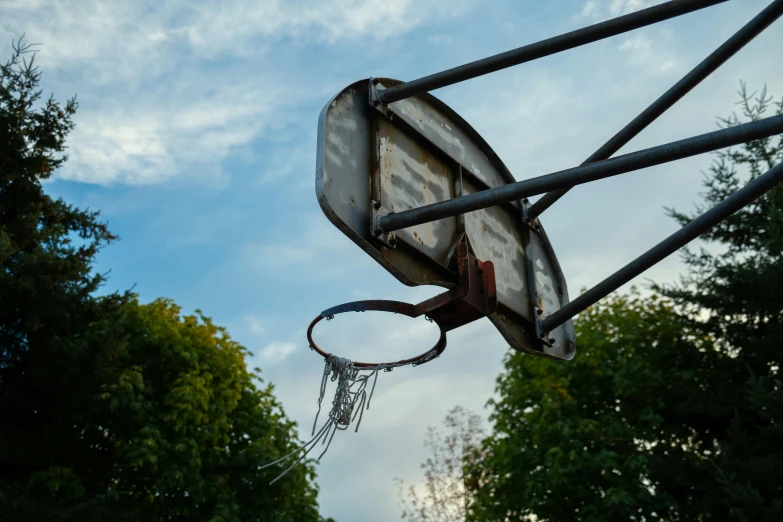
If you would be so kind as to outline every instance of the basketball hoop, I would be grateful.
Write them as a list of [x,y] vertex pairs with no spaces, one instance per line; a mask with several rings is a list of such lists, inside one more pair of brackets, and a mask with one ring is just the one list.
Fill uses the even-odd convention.
[[[336,314],[351,312],[380,311],[403,315],[413,318],[419,317],[421,315],[416,306],[405,302],[382,300],[367,300],[343,304],[324,311],[312,321],[307,330],[307,338],[310,348],[327,360],[334,355],[321,349],[312,338],[314,326],[324,319],[331,320]],[[387,371],[403,366],[417,366],[438,357],[445,349],[447,344],[446,333],[441,326],[439,339],[431,349],[415,357],[387,363],[352,362],[354,367],[364,369],[371,369],[382,367]],[[430,321],[436,322],[427,316]]]
[[[302,453],[293,464],[271,482],[277,481],[299,462],[320,442],[326,445],[318,460],[326,453],[337,430],[345,430],[359,417],[355,430],[359,429],[364,410],[368,409],[377,380],[378,371],[390,371],[401,366],[418,366],[439,357],[447,346],[447,332],[493,313],[497,307],[494,265],[490,262],[481,262],[469,253],[467,244],[459,243],[455,251],[459,284],[448,291],[415,305],[403,302],[387,300],[369,300],[346,303],[324,311],[311,322],[307,331],[307,337],[310,348],[324,358],[325,363],[318,402],[318,409],[313,426],[311,440],[293,452],[261,468],[265,468],[284,461]],[[322,319],[330,320],[337,314],[366,311],[389,312],[415,318],[423,316],[438,325],[440,332],[439,339],[431,349],[417,356],[392,362],[378,363],[354,362],[349,359],[339,357],[320,348],[312,338],[313,329]],[[330,373],[332,381],[338,382],[328,419],[316,434],[316,426]],[[372,388],[367,392],[369,378],[373,378]]]

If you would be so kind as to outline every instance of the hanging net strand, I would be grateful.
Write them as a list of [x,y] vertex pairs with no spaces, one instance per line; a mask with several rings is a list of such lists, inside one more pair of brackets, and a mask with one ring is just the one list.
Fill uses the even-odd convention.
[[[357,368],[351,360],[331,355],[325,358],[325,363],[318,401],[318,408],[311,433],[312,437],[308,442],[280,459],[259,468],[261,470],[287,460],[302,452],[297,460],[269,483],[273,484],[304,459],[319,442],[326,446],[318,458],[319,462],[330,446],[333,438],[337,430],[345,430],[358,418],[355,429],[357,433],[362,420],[364,410],[369,408],[371,399],[374,392],[379,370],[392,369],[393,365],[382,364],[372,367]],[[316,428],[327,386],[328,380],[337,381],[337,386],[328,418],[316,434]],[[373,381],[368,394],[367,387],[371,377]]]
[[[417,366],[437,358],[447,347],[446,333],[441,326],[439,339],[431,349],[417,356],[392,362],[376,363],[356,362],[346,358],[338,357],[319,348],[312,338],[313,327],[323,319],[330,320],[338,313],[359,312],[370,310],[399,313],[414,318],[422,314],[415,306],[395,301],[376,301],[358,301],[344,304],[320,313],[310,324],[307,331],[307,338],[310,348],[324,358],[325,363],[317,403],[318,407],[313,424],[310,440],[290,453],[275,461],[258,468],[260,470],[294,459],[293,463],[272,481],[270,485],[275,483],[304,459],[319,443],[325,446],[318,458],[319,461],[328,450],[335,435],[338,430],[347,430],[354,421],[356,433],[362,422],[364,411],[368,409],[376,387],[379,372],[405,366]],[[329,381],[333,382],[337,381],[336,388],[328,416],[321,428],[316,432],[326,390]]]

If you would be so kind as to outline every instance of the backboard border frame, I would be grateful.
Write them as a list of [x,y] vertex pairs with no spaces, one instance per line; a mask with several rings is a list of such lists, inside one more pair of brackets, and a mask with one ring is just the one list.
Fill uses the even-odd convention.
[[[319,205],[329,221],[399,281],[410,288],[425,285],[452,288],[457,284],[455,273],[453,281],[435,281],[423,283],[412,280],[381,254],[381,248],[393,249],[380,243],[380,248],[347,225],[330,206],[324,191],[323,178],[323,169],[325,161],[325,151],[326,119],[329,109],[336,100],[347,93],[361,93],[366,88],[367,110],[376,112],[377,117],[399,118],[405,127],[411,127],[395,109],[396,101],[386,105],[373,105],[374,90],[378,84],[391,87],[405,82],[389,78],[369,78],[351,83],[327,101],[319,115],[316,162],[316,194]],[[535,277],[531,277],[532,262],[529,258],[529,239],[524,241],[525,235],[537,234],[550,262],[556,284],[561,291],[560,306],[567,304],[569,299],[565,277],[550,241],[539,221],[526,219],[527,202],[520,200],[509,203],[519,211],[520,224],[523,228],[523,246],[526,256],[526,273],[528,277],[529,298],[534,317],[530,319],[502,306],[529,326],[522,328],[528,338],[520,341],[531,341],[538,349],[525,348],[509,329],[497,312],[487,316],[511,347],[518,351],[558,360],[570,360],[575,354],[572,323],[568,321],[562,325],[566,330],[567,346],[563,347],[564,357],[546,353],[548,342],[539,336],[540,319],[537,313],[536,298],[538,291]],[[444,114],[470,138],[507,184],[517,181],[497,154],[473,127],[449,106],[429,93],[422,93],[410,98],[418,98]],[[458,159],[419,132],[417,138],[425,141],[434,149],[448,158],[461,168],[463,174],[469,174],[473,182],[477,182],[486,188],[491,188],[477,176]],[[374,208],[368,209],[372,221]],[[372,165],[367,164],[368,172],[372,169]],[[372,230],[372,222],[367,226]]]

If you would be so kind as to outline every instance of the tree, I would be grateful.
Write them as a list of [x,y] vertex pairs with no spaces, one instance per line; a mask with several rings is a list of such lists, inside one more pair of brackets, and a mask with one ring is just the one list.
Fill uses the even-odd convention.
[[286,418],[270,386],[259,387],[258,374],[245,369],[246,350],[203,315],[183,316],[173,303],[163,299],[143,306],[131,292],[95,296],[105,277],[94,273],[92,264],[99,249],[116,240],[96,212],[81,210],[47,195],[40,184],[66,161],[65,144],[77,106],[73,98],[63,106],[51,98],[42,103],[38,86],[41,77],[30,46],[18,42],[8,63],[0,67],[0,398],[0,520],[88,520],[250,520],[281,521],[318,520],[313,468],[310,463],[295,469],[273,486],[267,485],[278,470],[257,468],[297,447],[293,423]]
[[431,454],[421,466],[425,473],[425,497],[421,497],[414,486],[409,486],[406,493],[403,480],[397,478],[398,494],[402,508],[402,517],[415,522],[427,521],[440,522],[464,522],[470,497],[468,493],[470,485],[466,483],[465,469],[463,463],[472,456],[479,445],[484,434],[481,416],[457,406],[447,413],[444,424],[449,432],[445,434],[429,426],[424,444]]
[[257,375],[245,369],[246,350],[201,314],[182,317],[179,308],[170,301],[159,300],[147,305],[139,305],[134,301],[126,305],[120,324],[125,340],[118,355],[113,381],[103,386],[99,398],[100,418],[105,419],[99,429],[103,445],[113,450],[112,489],[122,493],[118,502],[125,512],[135,509],[134,520],[240,520],[279,521],[318,520],[315,488],[312,484],[315,474],[310,464],[293,470],[272,487],[268,484],[279,472],[278,468],[258,471],[259,466],[278,459],[296,448],[295,425],[286,418],[269,385],[260,390],[254,385]]
[[518,353],[509,354],[497,385],[499,399],[492,403],[493,434],[484,444],[484,458],[469,471],[478,480],[469,520],[527,519],[550,520],[641,520],[672,519],[691,483],[687,473],[699,457],[684,448],[692,434],[680,421],[689,414],[680,409],[691,382],[703,380],[708,368],[700,366],[702,354],[711,348],[708,340],[696,338],[674,311],[671,303],[653,296],[647,300],[634,291],[630,296],[613,296],[582,313],[575,325],[580,354],[567,364]]
[[[702,238],[714,249],[703,248],[697,253],[687,250],[683,259],[690,269],[679,285],[656,288],[673,299],[700,332],[715,339],[722,355],[710,374],[712,418],[709,441],[720,450],[709,460],[716,494],[709,504],[710,513],[728,512],[734,520],[782,520],[783,515],[783,382],[780,371],[783,343],[783,187],[779,186],[714,228]],[[706,178],[705,204],[712,205],[725,198],[747,181],[755,178],[783,161],[783,135],[750,142],[743,146],[719,153]],[[739,89],[741,117],[735,113],[719,120],[722,126],[734,126],[745,120],[757,120],[771,113],[783,115],[783,96],[775,104],[764,87],[760,93],[748,93],[744,82]],[[670,209],[669,214],[682,224],[691,220],[688,215]]]
[[[677,286],[652,288],[665,296],[614,295],[587,310],[574,321],[580,349],[572,362],[560,363],[517,353],[509,354],[497,384],[498,400],[492,403],[493,433],[483,444],[483,460],[468,465],[469,475],[476,480],[468,520],[761,520],[783,520],[783,435],[780,424],[783,413],[780,349],[783,345],[783,233],[783,191],[779,187],[703,236],[711,248],[683,254],[688,272]],[[706,180],[705,201],[711,205],[738,189],[744,178],[754,178],[783,159],[783,141],[778,137],[757,141],[718,155]],[[742,86],[740,93],[744,119],[756,119],[773,107],[765,92],[753,98]],[[728,126],[741,122],[734,114],[720,123]],[[683,224],[692,218],[669,210]]]

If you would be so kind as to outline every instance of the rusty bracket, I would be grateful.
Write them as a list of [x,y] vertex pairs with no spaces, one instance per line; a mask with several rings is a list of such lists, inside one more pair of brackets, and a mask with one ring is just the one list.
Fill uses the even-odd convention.
[[395,313],[414,318],[424,315],[439,326],[441,334],[436,344],[429,350],[415,357],[392,362],[378,363],[354,362],[356,368],[378,368],[382,366],[387,371],[399,366],[423,364],[438,357],[446,348],[446,332],[487,316],[495,312],[498,306],[494,265],[491,261],[480,261],[470,254],[467,243],[459,242],[456,249],[458,272],[458,285],[448,291],[415,305],[403,302],[384,300],[369,300],[346,303],[331,308],[324,311],[312,321],[307,331],[309,346],[316,352],[327,359],[332,356],[316,344],[312,337],[313,327],[323,319],[331,319],[334,315],[349,312],[363,312],[369,310]]
[[458,285],[450,290],[418,304],[414,306],[416,316],[424,314],[438,325],[443,333],[449,331],[494,313],[498,306],[494,266],[491,261],[482,262],[474,257],[469,251],[466,243],[460,242],[456,249],[458,272]]

